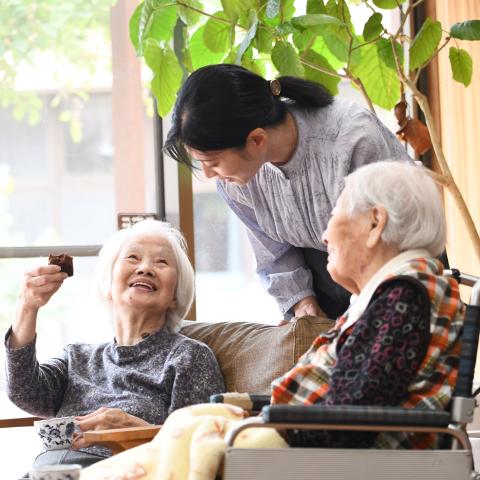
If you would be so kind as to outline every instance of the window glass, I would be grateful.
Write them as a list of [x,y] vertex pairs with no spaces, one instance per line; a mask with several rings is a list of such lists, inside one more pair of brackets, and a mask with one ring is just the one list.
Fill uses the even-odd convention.
[[[18,249],[10,251],[10,247],[45,247],[45,256],[49,246],[61,245],[92,246],[92,256],[74,258],[75,275],[69,278],[46,306],[40,309],[37,333],[38,358],[43,360],[59,354],[68,342],[98,342],[112,339],[110,320],[97,306],[92,289],[93,270],[96,263],[95,248],[117,229],[117,213],[152,213],[156,207],[156,194],[152,118],[145,106],[140,67],[128,37],[128,21],[137,2],[102,0],[92,3],[70,0],[54,5],[48,1],[19,0],[0,5],[0,23],[4,36],[0,50],[0,241],[0,302],[0,333],[4,336],[15,315],[15,305],[24,271],[47,262],[46,258],[14,258]],[[31,428],[0,429],[0,444],[2,448],[2,478],[18,478],[27,471],[34,457],[40,450],[39,440]],[[27,416],[7,399],[5,369],[0,368],[0,418]],[[0,363],[4,363],[4,348],[1,348]]]
[[[97,305],[92,286],[92,274],[96,261],[96,257],[77,257],[74,262],[75,276],[68,278],[46,306],[40,309],[37,324],[37,356],[40,362],[59,355],[66,344],[74,342],[94,342],[109,341],[112,337],[111,321]],[[7,478],[19,478],[20,474],[25,473],[37,454],[41,451],[41,443],[33,428],[24,427],[12,429],[0,429],[0,443],[3,449],[2,458],[7,459],[2,467],[2,477]],[[0,302],[2,306],[0,313],[0,329],[3,338],[15,315],[15,301],[18,294],[24,272],[46,262],[46,258],[29,258],[27,259],[8,259],[0,260],[0,278],[4,279],[0,284]],[[5,370],[3,367],[0,374],[0,418],[15,418],[28,415],[8,400],[5,389]],[[4,360],[4,350],[2,347],[0,357],[3,366]]]

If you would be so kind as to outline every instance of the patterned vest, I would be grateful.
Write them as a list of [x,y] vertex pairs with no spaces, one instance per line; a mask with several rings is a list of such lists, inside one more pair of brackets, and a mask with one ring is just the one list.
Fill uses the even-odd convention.
[[[384,280],[389,280],[398,276],[410,276],[419,281],[426,289],[431,301],[431,321],[430,325],[431,339],[424,359],[414,379],[409,387],[409,398],[401,406],[408,408],[447,409],[451,400],[458,373],[458,358],[460,350],[460,338],[465,308],[461,301],[457,281],[442,276],[443,268],[439,261],[431,258],[418,258],[405,263],[386,276]],[[348,319],[349,310],[338,319],[334,327],[327,333],[317,337],[310,348],[290,371],[272,383],[272,403],[295,404],[307,405],[321,403],[329,388],[330,379],[337,360],[337,345],[340,338],[347,337],[354,328],[341,329]],[[377,436],[376,446],[383,448],[435,448],[436,437],[433,435],[397,433],[383,433]]]

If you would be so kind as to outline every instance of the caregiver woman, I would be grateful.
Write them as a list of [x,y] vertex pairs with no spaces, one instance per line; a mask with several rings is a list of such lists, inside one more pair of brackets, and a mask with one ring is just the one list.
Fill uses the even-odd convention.
[[191,166],[193,161],[198,161],[207,178],[216,177],[218,192],[246,226],[256,259],[257,271],[268,292],[276,299],[284,317],[321,314],[321,310],[334,319],[347,309],[349,293],[332,281],[326,270],[326,252],[321,240],[333,207],[343,187],[343,177],[362,165],[384,159],[405,160],[409,158],[396,138],[372,113],[350,101],[333,97],[318,84],[292,77],[282,77],[270,82],[238,65],[213,65],[196,70],[186,81],[177,98],[171,128],[165,146],[166,153],[176,160]]

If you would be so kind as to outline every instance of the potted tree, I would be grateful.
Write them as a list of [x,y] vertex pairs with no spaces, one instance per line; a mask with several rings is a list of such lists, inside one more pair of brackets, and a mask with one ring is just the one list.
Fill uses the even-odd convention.
[[[433,145],[440,171],[434,175],[453,197],[465,223],[477,256],[480,260],[480,237],[460,191],[454,180],[443,152],[428,100],[417,85],[421,73],[441,50],[448,47],[452,75],[454,80],[468,86],[472,77],[472,57],[461,46],[462,41],[480,41],[480,20],[470,20],[445,27],[438,21],[427,17],[414,36],[408,34],[407,27],[412,15],[426,0],[307,0],[304,12],[297,10],[293,0],[221,0],[221,6],[216,11],[207,0],[144,0],[136,9],[130,21],[130,37],[138,55],[144,58],[153,75],[151,89],[157,101],[159,114],[163,116],[170,111],[185,74],[205,65],[215,63],[237,63],[263,75],[271,68],[281,75],[299,76],[321,83],[333,94],[338,93],[338,84],[341,79],[348,79],[362,94],[369,108],[375,112],[375,105],[388,109],[394,109],[401,128],[397,134],[412,146],[417,154],[422,154]],[[354,28],[349,7],[353,3],[362,3],[371,13],[360,29]],[[417,119],[410,118],[404,98],[405,91],[409,92],[425,116],[426,127]],[[387,28],[384,17],[386,10],[396,10],[400,19],[398,27],[392,31]]]

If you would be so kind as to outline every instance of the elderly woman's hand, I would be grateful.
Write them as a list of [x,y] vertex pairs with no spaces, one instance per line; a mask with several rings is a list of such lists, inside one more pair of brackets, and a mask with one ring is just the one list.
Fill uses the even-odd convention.
[[68,275],[60,270],[60,266],[56,265],[43,265],[31,270],[27,271],[24,276],[23,284],[19,296],[19,302],[23,308],[38,309],[46,304],[52,296],[60,287]]
[[102,407],[91,413],[83,416],[77,416],[76,418],[80,432],[75,433],[72,448],[77,449],[84,448],[91,445],[83,439],[83,432],[91,430],[104,430],[129,427],[142,426],[147,426],[151,424],[142,419],[129,414],[118,408],[110,408]]
[[15,349],[20,348],[33,341],[35,336],[37,315],[39,308],[45,305],[67,277],[66,273],[61,272],[59,265],[44,265],[31,270],[25,273],[18,299],[15,320],[12,326],[12,334],[9,339],[9,347]]

